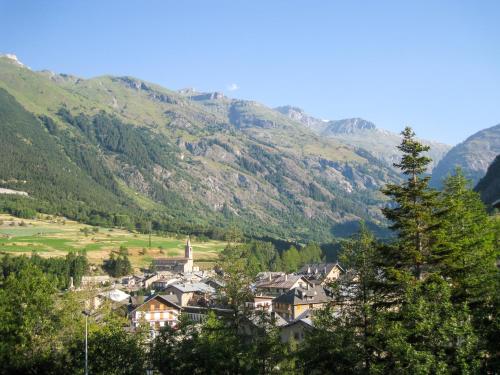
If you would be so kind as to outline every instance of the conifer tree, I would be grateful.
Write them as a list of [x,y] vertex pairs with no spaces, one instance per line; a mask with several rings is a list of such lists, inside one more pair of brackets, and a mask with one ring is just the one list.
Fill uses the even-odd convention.
[[305,372],[332,373],[348,373],[357,374],[370,373],[379,360],[381,343],[379,310],[383,296],[379,287],[383,280],[378,265],[378,246],[373,236],[362,222],[360,230],[350,241],[345,243],[339,256],[340,263],[346,268],[347,272],[332,283],[334,305],[319,312],[315,318],[315,329],[306,339],[306,344],[300,352]]
[[406,127],[401,134],[403,139],[398,148],[403,154],[400,163],[394,163],[408,179],[400,185],[388,184],[383,191],[385,195],[392,199],[394,203],[383,210],[384,215],[392,222],[391,229],[395,230],[398,236],[398,243],[394,250],[387,254],[392,264],[391,273],[397,277],[405,277],[404,273],[409,273],[417,279],[421,279],[424,271],[430,260],[432,244],[434,240],[434,233],[438,225],[438,212],[436,202],[438,193],[429,187],[429,177],[424,175],[431,160],[423,154],[429,150],[429,146],[422,145],[419,141],[415,139],[415,134],[410,127]]
[[448,283],[435,273],[421,281],[417,281],[411,284],[406,288],[400,308],[396,311],[385,311],[380,328],[383,333],[384,339],[383,343],[384,354],[374,373],[416,374],[473,374],[478,372],[479,368],[478,338],[471,322],[470,313],[466,305],[453,305],[451,301],[451,291]]
[[444,188],[440,198],[440,203],[443,209],[443,213],[441,217],[441,227],[438,232],[433,261],[438,265],[440,274],[452,281],[454,301],[459,302],[466,302],[473,305],[482,299],[488,285],[492,285],[491,280],[492,276],[496,271],[495,260],[497,255],[494,248],[494,229],[492,220],[488,216],[486,210],[477,193],[469,189],[467,180],[459,168],[455,175],[448,177],[444,182]]
[[434,261],[440,273],[450,282],[453,304],[459,307],[465,303],[472,314],[474,327],[480,339],[481,350],[488,352],[486,366],[492,366],[495,359],[494,353],[500,353],[497,335],[500,324],[498,313],[500,307],[498,293],[500,287],[499,273],[496,264],[496,260],[500,254],[499,248],[495,243],[495,235],[496,231],[494,218],[488,216],[485,206],[481,201],[478,194],[469,188],[469,182],[459,168],[454,175],[448,177],[444,182],[444,188],[440,198],[440,203],[444,213],[441,218],[442,224],[438,234],[434,252]]

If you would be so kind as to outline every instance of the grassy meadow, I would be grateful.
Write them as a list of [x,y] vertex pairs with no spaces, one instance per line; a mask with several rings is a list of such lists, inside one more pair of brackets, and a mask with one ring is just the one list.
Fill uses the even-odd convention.
[[[138,268],[148,266],[154,258],[173,257],[183,256],[186,236],[172,237],[151,236],[151,247],[149,247],[149,236],[113,228],[103,228],[99,227],[97,232],[92,231],[93,227],[73,221],[55,217],[44,216],[35,220],[21,219],[5,214],[0,214],[0,253],[9,253],[15,255],[25,254],[29,255],[33,252],[45,257],[65,256],[71,250],[85,250],[90,263],[100,265],[104,259],[108,258],[113,251],[117,252],[120,246],[125,246],[129,252],[129,257],[134,268]],[[210,240],[203,243],[192,237],[191,242],[193,249],[195,265],[205,268],[211,265],[225,246],[226,242]]]

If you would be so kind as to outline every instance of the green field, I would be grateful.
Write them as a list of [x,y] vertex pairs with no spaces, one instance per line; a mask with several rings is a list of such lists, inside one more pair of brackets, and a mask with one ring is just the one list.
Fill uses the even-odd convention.
[[[86,250],[90,262],[98,265],[113,252],[124,246],[128,249],[130,259],[134,267],[140,267],[147,266],[155,258],[182,256],[186,240],[185,235],[177,238],[151,235],[151,248],[149,244],[149,236],[118,229],[98,228],[97,232],[91,231],[93,227],[61,218],[45,217],[34,220],[25,220],[4,214],[0,214],[0,252],[5,253],[29,255],[33,252],[45,257],[63,256],[70,250]],[[203,242],[191,237],[195,263],[203,267],[215,261],[219,252],[226,246],[225,242],[212,240]],[[87,235],[83,231],[86,227],[90,231]]]

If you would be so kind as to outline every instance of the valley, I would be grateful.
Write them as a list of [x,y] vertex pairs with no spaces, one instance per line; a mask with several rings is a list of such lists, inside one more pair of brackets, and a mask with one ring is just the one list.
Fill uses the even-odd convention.
[[[93,227],[60,217],[41,215],[36,219],[22,219],[0,213],[0,254],[25,255],[30,256],[33,252],[43,257],[58,257],[65,256],[68,252],[84,250],[90,263],[97,266],[101,266],[104,260],[109,258],[112,252],[118,253],[120,247],[126,247],[133,268],[137,271],[141,268],[149,268],[153,259],[158,258],[182,256],[186,240],[185,236],[167,237],[151,235],[151,246],[149,246],[149,235],[137,233],[132,233],[126,230],[112,228]],[[213,266],[219,254],[228,243],[223,241],[205,240],[193,238],[192,241],[196,264],[201,268]]]

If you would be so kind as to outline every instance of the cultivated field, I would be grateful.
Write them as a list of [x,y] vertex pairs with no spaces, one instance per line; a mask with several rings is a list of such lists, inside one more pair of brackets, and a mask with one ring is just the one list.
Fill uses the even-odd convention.
[[[65,256],[68,251],[85,249],[90,263],[100,265],[104,259],[108,258],[112,251],[117,252],[122,245],[128,249],[130,261],[135,268],[148,266],[154,258],[183,256],[187,236],[169,237],[151,236],[151,247],[149,247],[149,236],[124,230],[104,228],[99,227],[97,232],[92,231],[93,227],[69,220],[61,218],[45,216],[36,220],[22,219],[0,213],[0,252],[5,253],[30,255],[33,251],[44,257]],[[226,242],[210,240],[204,243],[192,237],[191,242],[193,248],[195,264],[204,269],[215,261],[220,251],[226,246]]]

